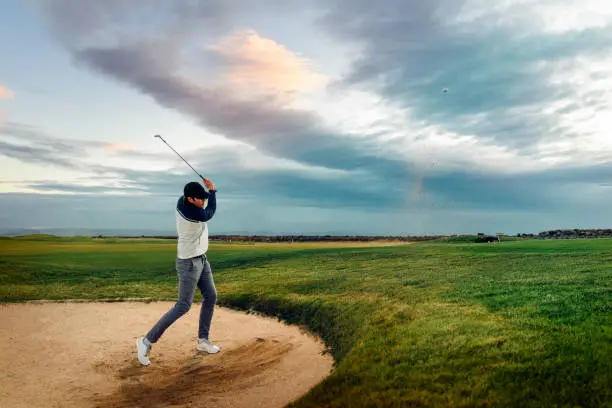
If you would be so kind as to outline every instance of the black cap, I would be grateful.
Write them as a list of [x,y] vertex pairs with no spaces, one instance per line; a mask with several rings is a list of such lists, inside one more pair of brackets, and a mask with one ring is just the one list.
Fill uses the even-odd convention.
[[190,197],[203,199],[207,199],[210,195],[199,182],[190,182],[185,185],[184,190],[184,197]]

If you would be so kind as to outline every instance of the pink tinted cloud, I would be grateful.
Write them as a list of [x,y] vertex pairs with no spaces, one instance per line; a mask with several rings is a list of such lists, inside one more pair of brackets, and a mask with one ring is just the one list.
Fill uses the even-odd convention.
[[323,75],[316,72],[311,61],[298,55],[287,48],[271,39],[260,36],[257,32],[250,30],[243,30],[223,38],[216,44],[207,48],[221,58],[222,65],[223,79],[231,86],[247,92],[272,93],[284,93],[307,92],[312,91],[326,83],[327,78]]
[[14,92],[9,89],[1,83],[0,84],[0,99],[12,99],[14,96]]
[[104,148],[109,150],[116,151],[130,150],[134,149],[134,145],[127,143],[108,143],[104,145]]

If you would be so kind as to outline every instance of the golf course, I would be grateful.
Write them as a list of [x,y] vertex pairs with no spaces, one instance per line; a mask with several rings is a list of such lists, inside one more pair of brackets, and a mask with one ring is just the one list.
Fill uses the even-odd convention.
[[[382,245],[375,243],[235,243],[211,242],[208,253],[218,293],[218,307],[270,317],[302,328],[320,338],[333,362],[333,370],[289,406],[309,407],[612,407],[612,251],[610,239],[547,240],[508,238],[493,244],[474,244],[473,237]],[[0,297],[4,307],[25,307],[35,301],[69,301],[77,308],[98,304],[117,305],[138,303],[142,308],[176,300],[175,241],[170,239],[134,239],[37,236],[0,238]],[[130,406],[194,406],[185,401],[164,402],[152,388],[172,386],[161,382],[148,386]],[[201,295],[196,290],[193,309],[182,319],[196,322]],[[124,343],[134,359],[125,364],[136,366],[133,337],[143,334],[135,330]],[[167,309],[165,305],[138,324],[148,328]],[[222,361],[223,351],[214,357]],[[126,372],[108,374],[126,376]]]

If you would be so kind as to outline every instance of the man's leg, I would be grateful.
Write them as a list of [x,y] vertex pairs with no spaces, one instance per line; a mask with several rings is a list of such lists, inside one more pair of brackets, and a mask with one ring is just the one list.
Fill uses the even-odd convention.
[[217,293],[214,282],[211,267],[207,259],[203,258],[203,269],[197,284],[202,294],[203,300],[200,312],[199,328],[198,335],[199,341],[198,346],[198,350],[210,353],[215,353],[219,351],[219,347],[214,345],[208,340],[213,313],[217,298]]
[[174,306],[164,315],[161,318],[151,330],[147,333],[146,338],[150,343],[156,343],[168,327],[172,324],[179,318],[189,311],[192,304],[196,286],[202,272],[202,267],[201,260],[195,259],[176,259],[176,268],[179,282],[178,293],[178,300]]

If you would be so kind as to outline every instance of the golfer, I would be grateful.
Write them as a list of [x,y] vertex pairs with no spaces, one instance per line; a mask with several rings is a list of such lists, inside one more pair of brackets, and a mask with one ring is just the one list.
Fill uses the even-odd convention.
[[183,195],[178,199],[175,213],[178,240],[177,245],[176,270],[178,279],[178,301],[151,329],[146,335],[137,339],[137,353],[139,362],[144,365],[150,365],[149,355],[153,344],[157,342],[167,328],[179,318],[189,311],[191,307],[196,287],[201,291],[203,299],[199,317],[199,325],[197,350],[209,353],[216,353],[221,349],[209,341],[209,333],[213,312],[217,297],[211,268],[206,256],[208,245],[208,227],[207,222],[214,216],[216,209],[216,189],[214,183],[205,177],[203,181],[208,193],[199,182],[189,182],[184,187]]

